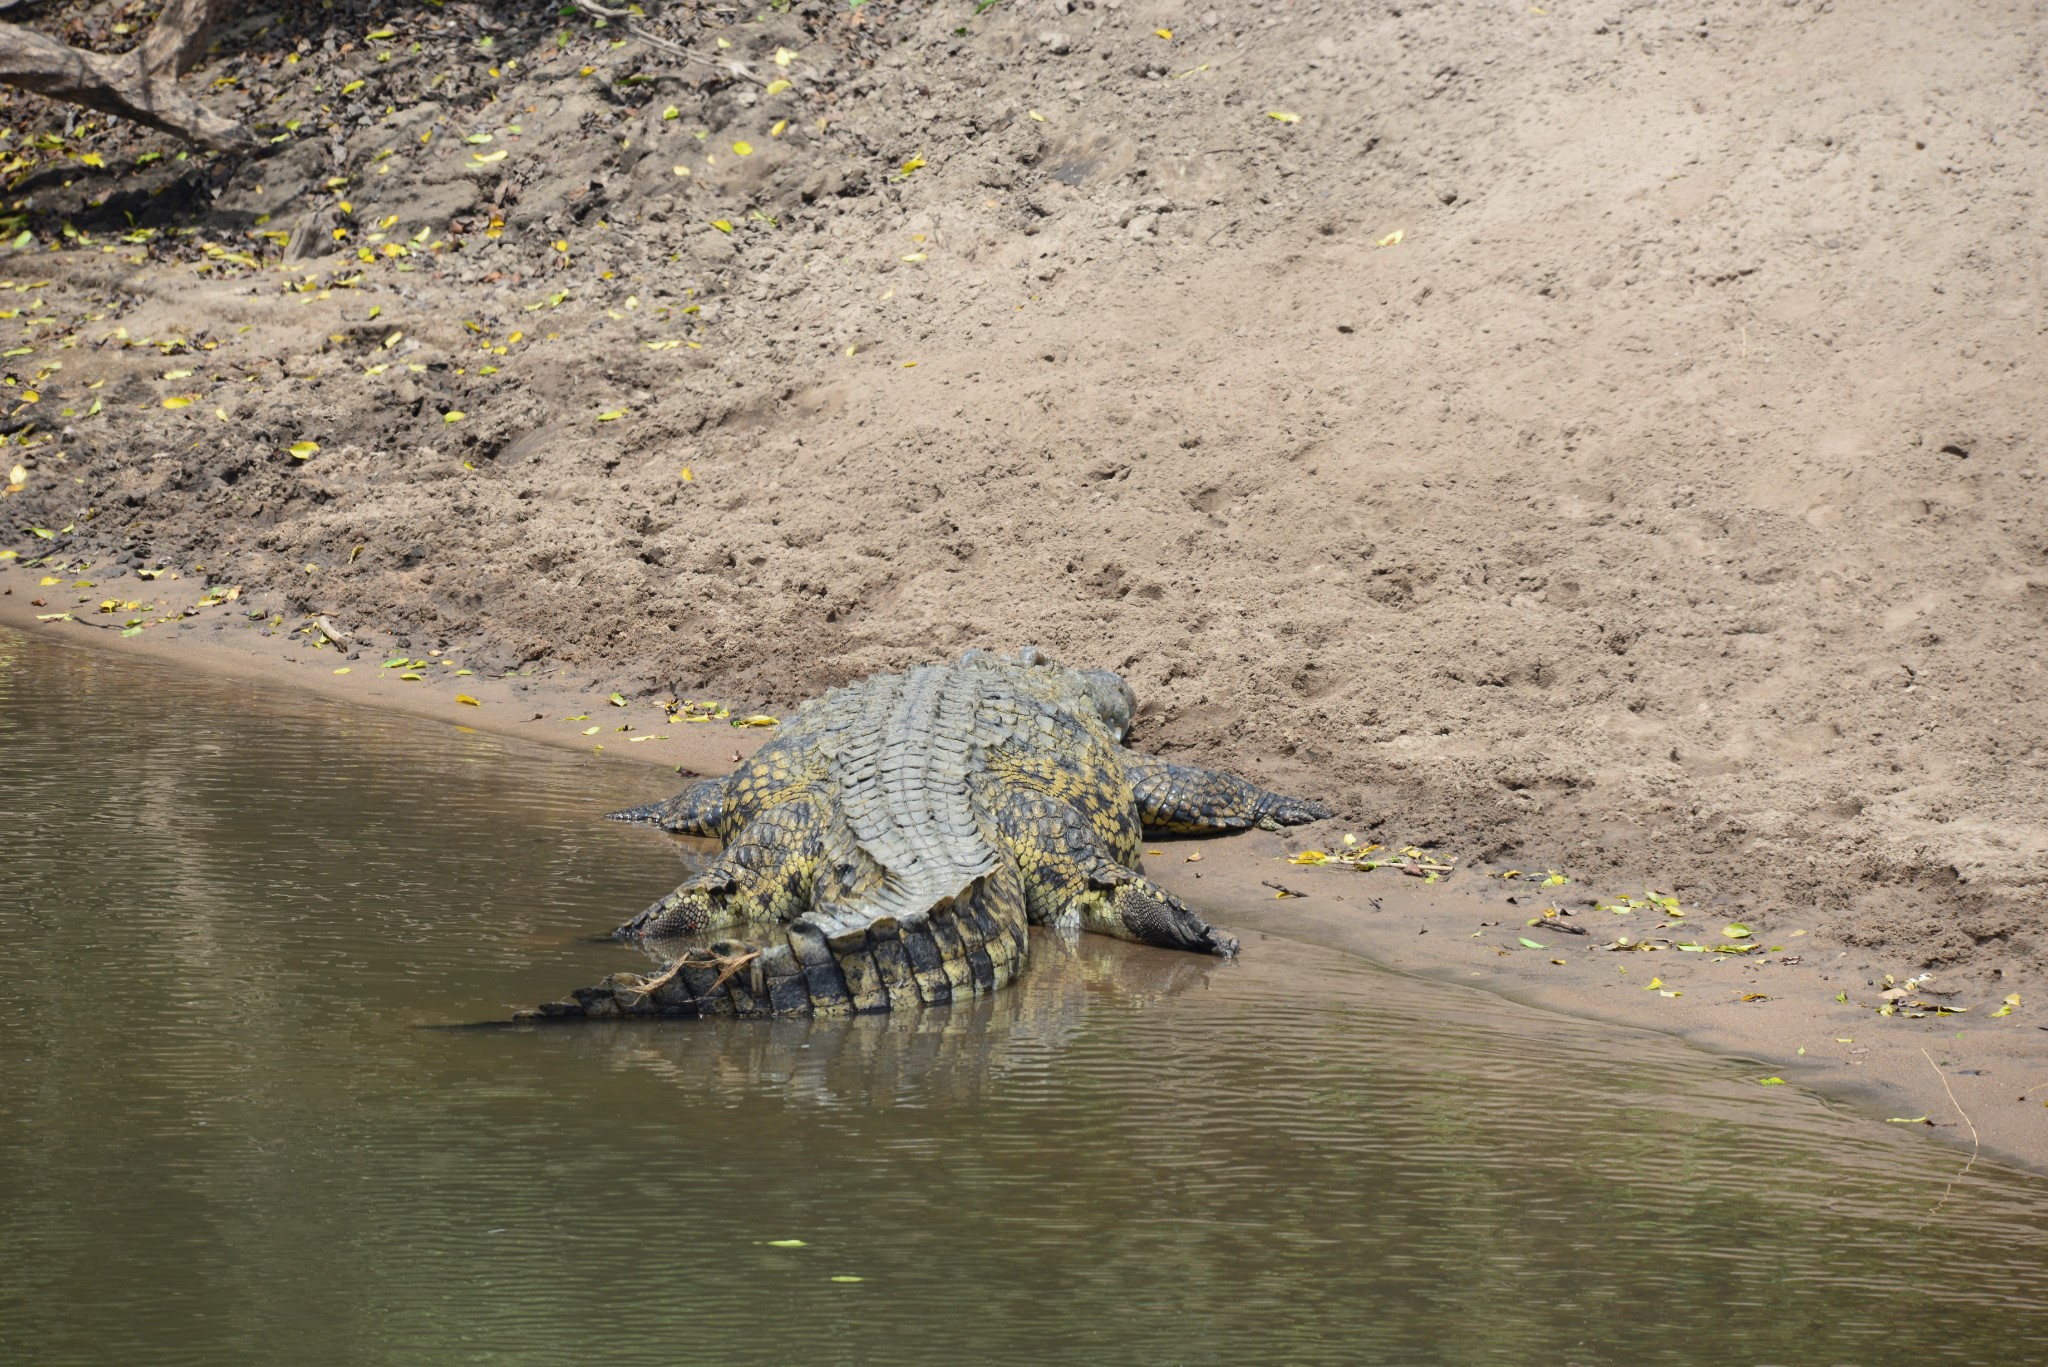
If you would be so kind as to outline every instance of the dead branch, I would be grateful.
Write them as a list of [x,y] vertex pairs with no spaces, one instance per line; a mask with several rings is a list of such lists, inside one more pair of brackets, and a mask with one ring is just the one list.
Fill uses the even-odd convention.
[[154,127],[188,141],[218,150],[239,150],[253,145],[253,137],[237,123],[209,111],[178,88],[177,77],[203,54],[208,35],[232,0],[169,0],[145,39],[129,53],[110,56],[78,49],[16,23],[0,23],[0,82]]
[[714,58],[692,50],[654,33],[632,20],[630,10],[612,8],[592,0],[572,0],[580,10],[610,22],[621,23],[633,37],[682,60],[698,63],[715,69],[728,77],[750,81],[757,85],[766,84],[743,63],[735,60]]

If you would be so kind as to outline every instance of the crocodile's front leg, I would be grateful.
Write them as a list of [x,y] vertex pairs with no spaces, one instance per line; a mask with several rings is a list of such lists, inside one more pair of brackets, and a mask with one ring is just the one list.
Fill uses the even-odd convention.
[[817,798],[804,797],[770,807],[738,831],[714,863],[614,931],[615,938],[627,938],[704,933],[751,921],[788,921],[809,908],[816,871],[825,851],[827,826],[825,808]]
[[1161,833],[1188,833],[1257,827],[1270,830],[1327,818],[1335,813],[1324,803],[1277,794],[1223,771],[1173,763],[1159,758],[1126,750],[1119,755],[1132,786],[1146,830]]

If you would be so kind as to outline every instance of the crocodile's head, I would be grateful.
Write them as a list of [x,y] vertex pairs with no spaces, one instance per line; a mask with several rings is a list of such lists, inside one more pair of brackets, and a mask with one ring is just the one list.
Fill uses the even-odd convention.
[[1137,701],[1133,691],[1120,675],[1108,670],[1077,671],[1061,666],[1046,652],[1035,646],[1026,646],[1013,655],[1006,656],[979,649],[968,650],[961,658],[961,665],[1019,665],[1029,668],[1044,668],[1065,676],[1100,717],[1118,743],[1124,740],[1135,716]]
[[1092,670],[1075,672],[1076,680],[1115,738],[1120,742],[1125,738],[1135,716],[1137,701],[1133,691],[1120,675],[1108,670]]

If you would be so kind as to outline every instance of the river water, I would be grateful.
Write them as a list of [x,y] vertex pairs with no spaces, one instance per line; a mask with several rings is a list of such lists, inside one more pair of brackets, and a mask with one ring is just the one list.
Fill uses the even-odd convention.
[[597,814],[664,791],[661,773],[0,633],[0,1362],[694,1363],[2003,1364],[2048,1361],[2048,1181],[1982,1164],[1958,1181],[1959,1155],[1657,1037],[1570,1021],[1266,936],[1230,965],[1104,942],[1039,939],[1023,985],[968,1008],[857,1021],[471,1027],[636,962],[634,949],[587,942],[679,879],[678,847]]

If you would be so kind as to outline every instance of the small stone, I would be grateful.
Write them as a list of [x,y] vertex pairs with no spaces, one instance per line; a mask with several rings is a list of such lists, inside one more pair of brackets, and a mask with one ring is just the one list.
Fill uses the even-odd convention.
[[1071,39],[1065,34],[1056,30],[1040,33],[1039,40],[1042,46],[1055,55],[1065,55],[1071,51]]

